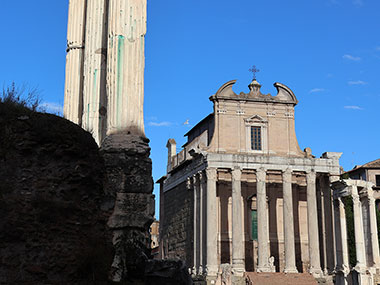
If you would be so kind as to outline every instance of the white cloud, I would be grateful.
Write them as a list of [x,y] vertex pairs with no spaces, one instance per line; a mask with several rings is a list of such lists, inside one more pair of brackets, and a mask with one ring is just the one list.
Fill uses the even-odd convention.
[[356,61],[360,61],[361,59],[362,58],[358,57],[352,55],[347,54],[343,55],[343,58],[349,60]]
[[167,127],[172,125],[172,123],[170,122],[164,121],[162,122],[148,122],[149,127],[150,126],[159,127]]
[[326,91],[325,90],[324,88],[315,88],[313,89],[312,89],[308,92],[310,93],[314,93]]
[[356,80],[358,81],[348,81],[348,84],[351,85],[363,85],[367,84],[367,82],[360,80]]
[[364,109],[360,107],[355,105],[351,105],[353,106],[344,106],[345,109],[358,110],[362,110]]
[[365,3],[361,0],[353,0],[352,3],[357,6],[361,6]]
[[56,114],[62,114],[63,112],[63,106],[57,103],[49,102],[45,102],[41,104],[40,103],[40,107],[44,110],[46,110],[46,112]]

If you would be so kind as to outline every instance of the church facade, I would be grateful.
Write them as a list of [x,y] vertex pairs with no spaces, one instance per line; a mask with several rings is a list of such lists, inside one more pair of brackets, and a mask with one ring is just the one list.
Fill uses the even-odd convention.
[[168,139],[168,155],[167,174],[159,180],[160,186],[160,255],[164,258],[180,258],[185,261],[194,276],[205,276],[209,284],[219,283],[225,269],[229,267],[235,279],[243,278],[245,272],[278,272],[293,273],[310,272],[314,277],[332,281],[337,271],[336,246],[333,214],[334,210],[331,183],[339,181],[341,172],[339,161],[341,153],[326,152],[319,158],[314,157],[308,147],[302,151],[298,144],[295,132],[294,108],[298,102],[291,89],[280,83],[274,84],[278,91],[276,96],[261,94],[261,85],[254,79],[249,85],[250,92],[237,94],[232,89],[235,81],[226,82],[210,99],[213,104],[213,111],[186,134],[188,141],[177,154],[175,139]]

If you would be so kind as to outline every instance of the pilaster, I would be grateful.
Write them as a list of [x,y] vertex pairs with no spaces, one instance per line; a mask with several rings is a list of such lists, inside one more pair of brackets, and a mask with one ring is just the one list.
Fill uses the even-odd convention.
[[218,270],[218,262],[217,258],[218,254],[218,243],[217,239],[218,233],[217,200],[216,184],[217,176],[217,172],[216,168],[206,168],[207,186],[207,197],[206,201],[207,209],[206,219],[207,223],[206,242],[207,242],[206,247],[207,256],[206,254],[207,263],[206,268],[207,274],[207,278],[211,283],[216,281]]

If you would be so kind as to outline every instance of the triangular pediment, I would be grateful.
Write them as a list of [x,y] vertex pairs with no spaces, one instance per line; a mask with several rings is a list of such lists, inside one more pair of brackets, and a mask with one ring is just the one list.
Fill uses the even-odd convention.
[[248,118],[245,119],[245,122],[248,123],[264,123],[268,122],[261,116],[259,115],[256,115],[252,116]]

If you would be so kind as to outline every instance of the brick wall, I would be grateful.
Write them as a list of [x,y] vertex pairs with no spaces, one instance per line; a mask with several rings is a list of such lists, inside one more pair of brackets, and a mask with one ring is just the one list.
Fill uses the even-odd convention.
[[193,220],[193,191],[187,189],[185,183],[181,183],[174,188],[164,193],[163,192],[164,199],[162,207],[163,213],[162,221],[159,222],[162,227],[162,236],[159,238],[163,241],[162,243],[164,255],[164,258],[178,258],[186,262],[186,264],[189,268],[192,264]]

